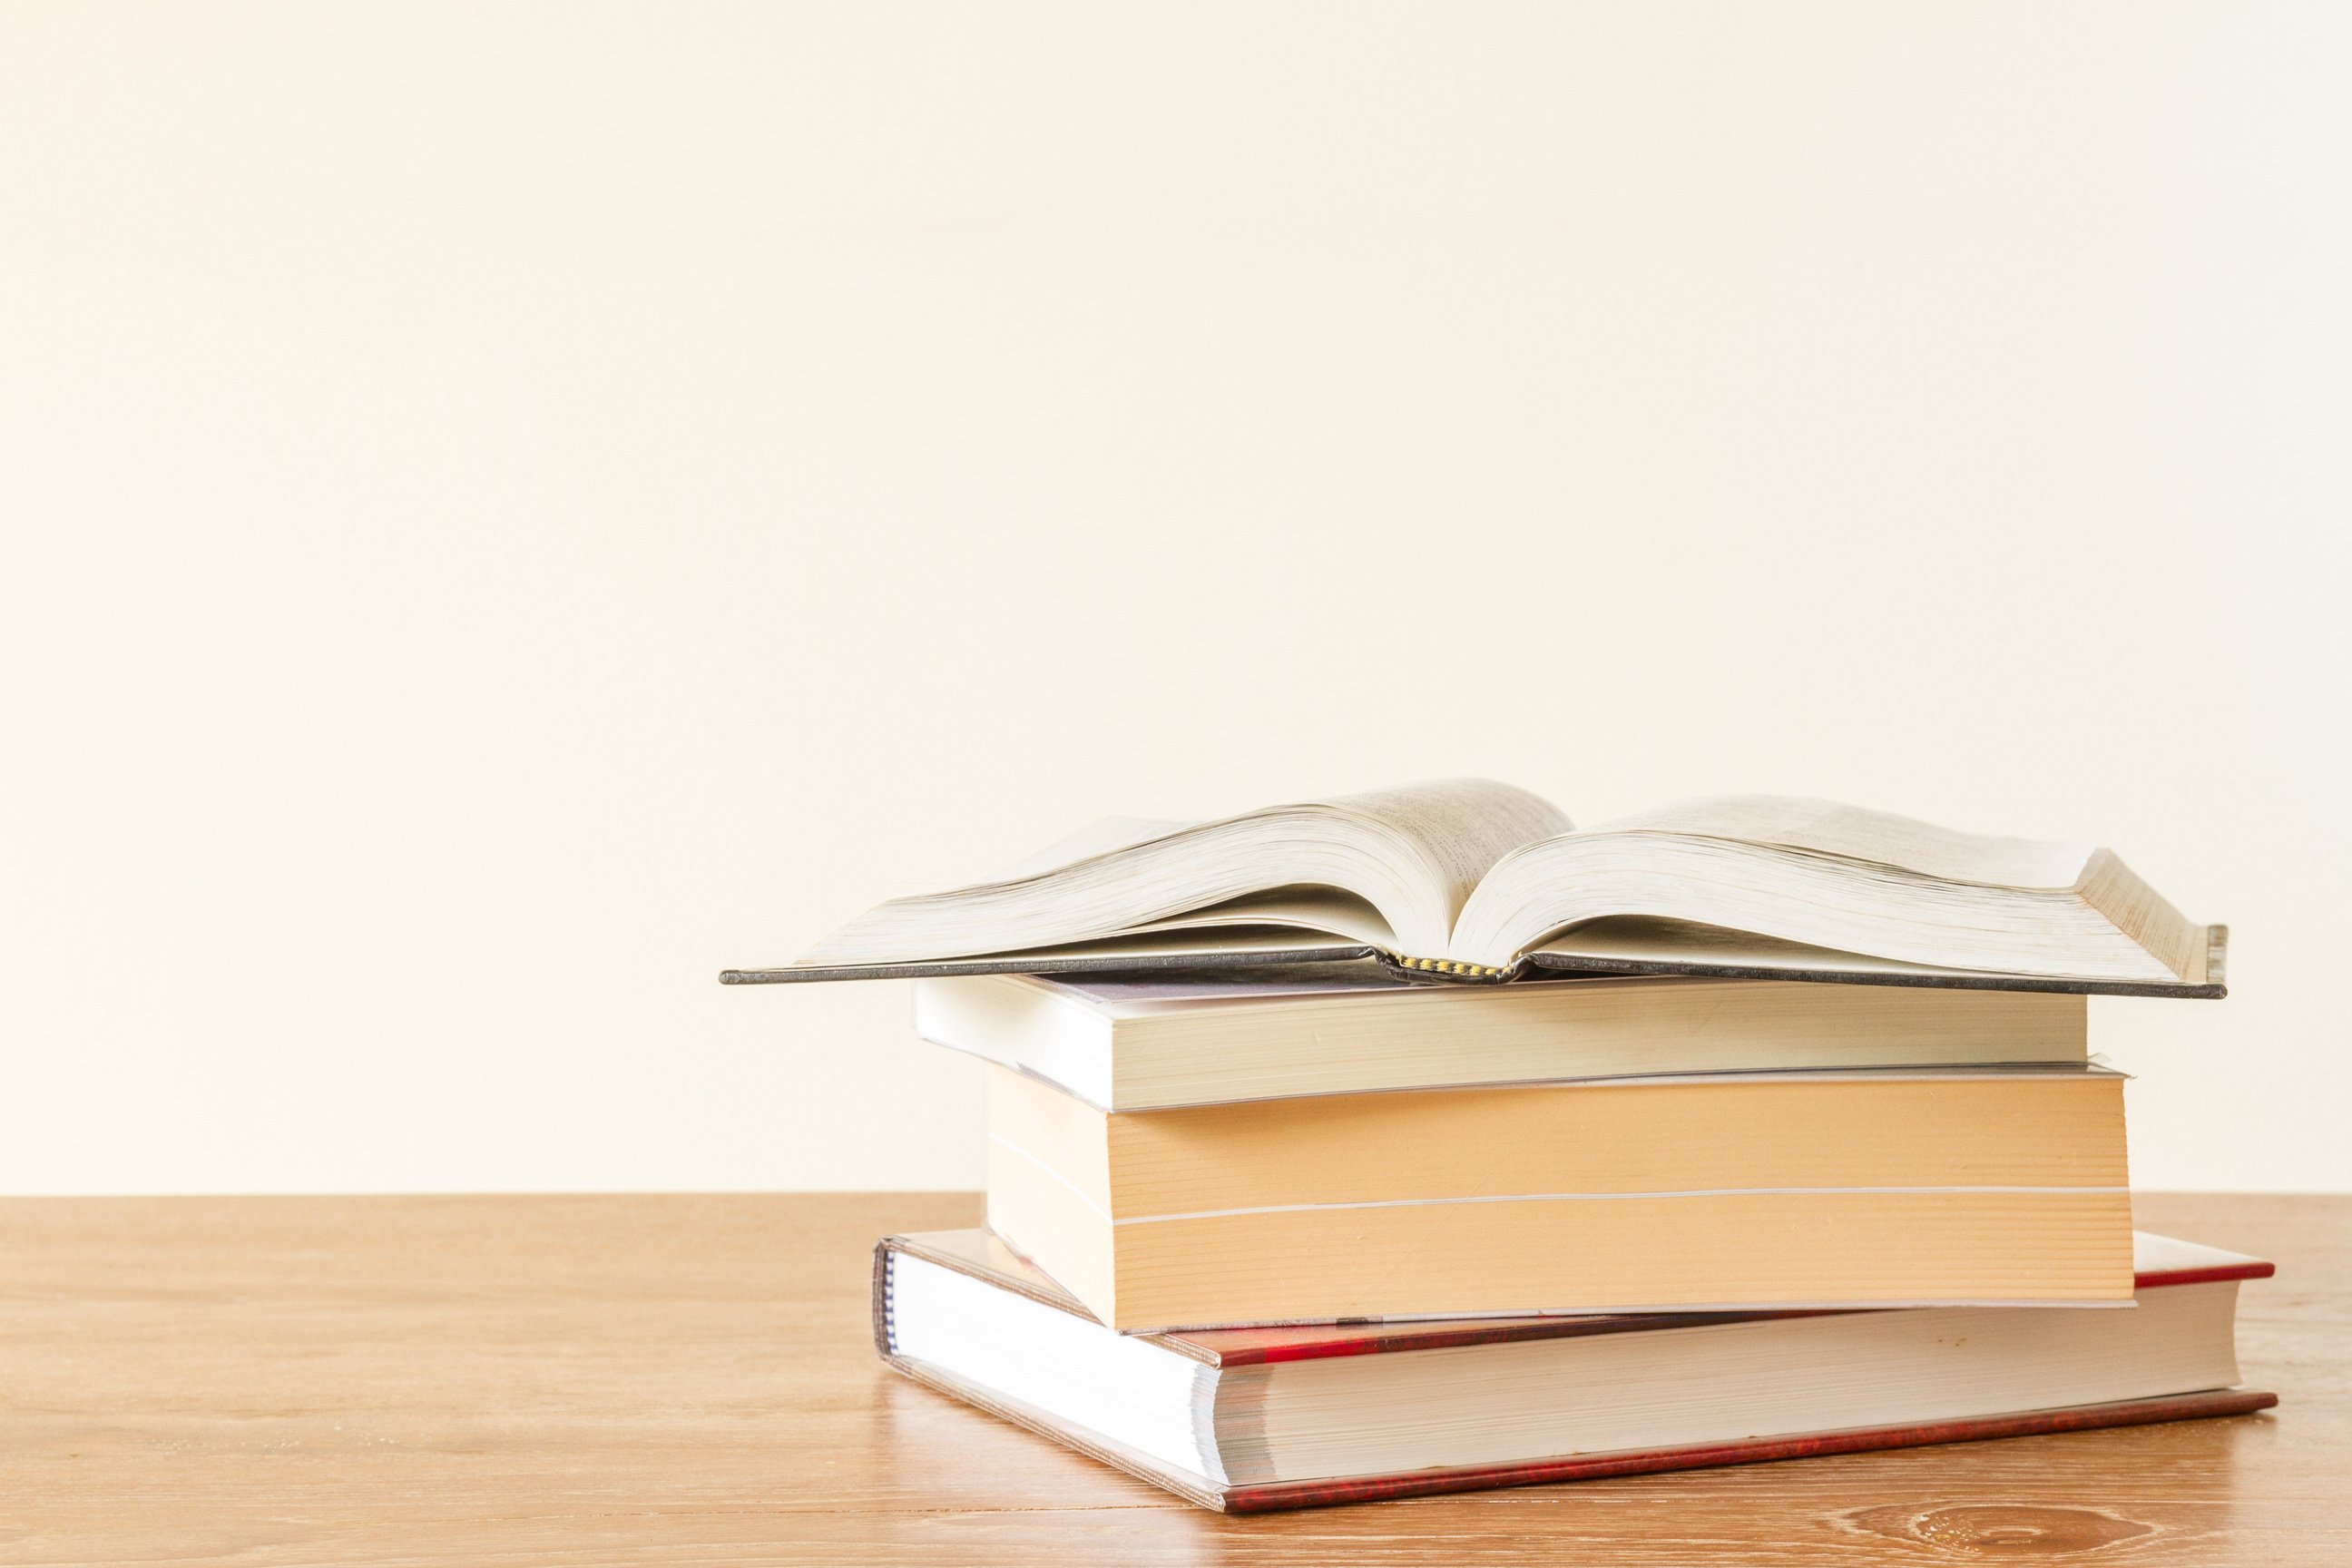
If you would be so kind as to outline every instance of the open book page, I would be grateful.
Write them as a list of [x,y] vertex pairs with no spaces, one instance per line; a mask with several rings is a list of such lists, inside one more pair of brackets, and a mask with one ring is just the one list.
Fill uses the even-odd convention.
[[1322,805],[1375,821],[1424,852],[1436,884],[1443,889],[1447,929],[1488,870],[1508,853],[1540,840],[1573,831],[1573,823],[1556,805],[1524,790],[1486,779],[1461,777],[1337,797]]
[[1622,916],[1680,921],[1927,968],[2150,984],[2181,979],[2200,933],[2106,853],[2085,846],[1979,837],[1851,806],[1759,795],[1689,802],[1515,851],[1490,872],[1456,923],[1452,957],[1496,965],[1588,922]]
[[1801,849],[1888,866],[1943,880],[2024,889],[2072,888],[2082,879],[2095,846],[1993,837],[1957,831],[1904,816],[1817,799],[1770,795],[1727,795],[1681,801],[1591,827],[1585,833],[1665,832]]
[[[1426,954],[1443,952],[1455,915],[1484,872],[1511,849],[1569,829],[1565,815],[1529,794],[1487,781],[1458,779],[1277,807],[1160,833],[1158,824],[1114,821],[1039,856],[1007,879],[886,902],[827,938],[801,960],[803,964],[855,964],[941,959],[1060,945],[1214,919],[1213,907],[1245,899],[1255,907],[1225,917],[1248,923],[1297,924]],[[1029,868],[1072,850],[1076,857],[1059,866]]]
[[[1423,852],[1430,886],[1443,890],[1447,927],[1487,870],[1510,850],[1573,829],[1569,817],[1549,803],[1520,789],[1482,779],[1453,779],[1335,797],[1305,806],[1347,814],[1373,821]],[[1129,927],[1140,933],[1231,925],[1276,925],[1326,931],[1391,949],[1400,937],[1377,909],[1361,898],[1335,889],[1296,884]],[[1047,847],[1001,871],[992,880],[1013,881],[1190,831],[1196,824],[1112,816]]]

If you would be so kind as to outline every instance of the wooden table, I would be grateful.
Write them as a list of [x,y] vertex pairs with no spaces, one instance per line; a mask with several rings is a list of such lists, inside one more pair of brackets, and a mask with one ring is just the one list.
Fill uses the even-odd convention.
[[0,1563],[25,1564],[611,1564],[1237,1563],[1942,1563],[2011,1559],[2127,1564],[2352,1563],[2352,1198],[2142,1196],[2140,1225],[2276,1258],[2281,1277],[2246,1287],[2241,1341],[2247,1379],[2284,1398],[2269,1415],[1860,1456],[1236,1520],[1206,1513],[889,1374],[873,1358],[866,1321],[868,1247],[879,1232],[972,1224],[970,1194],[0,1200]]

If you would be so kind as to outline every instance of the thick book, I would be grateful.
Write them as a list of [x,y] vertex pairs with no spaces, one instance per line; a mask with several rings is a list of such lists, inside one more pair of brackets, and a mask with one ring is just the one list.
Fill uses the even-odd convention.
[[1286,1098],[1135,1112],[1105,1112],[1025,1075],[991,1066],[987,1072],[987,1222],[1105,1321],[1124,1331],[1352,1318],[1605,1310],[1946,1304],[2124,1304],[2132,1289],[2122,1077],[2104,1068],[1713,1075]]
[[1491,988],[1417,985],[1358,963],[1153,975],[947,976],[915,982],[916,1030],[926,1039],[1048,1082],[1101,1110],[1140,1110],[1265,1098],[1511,1083],[1797,1069],[1870,1069],[2086,1064],[2086,1000],[2078,994],[1816,984],[1803,982],[1585,976]]
[[1562,971],[2210,997],[2222,994],[2225,930],[2190,922],[2105,847],[1958,833],[1905,817],[1820,801],[1758,795],[1693,800],[1581,831],[1546,800],[1490,780],[1451,780],[1260,810],[1197,825],[1111,820],[986,881],[883,902],[786,966],[724,971],[723,983],[750,984],[993,973],[1087,973],[1363,960],[1421,981],[1497,983]]
[[877,1352],[906,1376],[1213,1510],[1239,1513],[2245,1413],[2274,1405],[2275,1395],[2240,1388],[2232,1336],[2238,1282],[2273,1272],[2263,1260],[2153,1236],[2134,1237],[2135,1306],[2129,1311],[2089,1313],[2025,1308],[1942,1308],[1853,1312],[1519,1318],[1123,1336],[1096,1321],[1074,1297],[988,1232],[959,1231],[885,1238],[875,1253],[873,1317]]

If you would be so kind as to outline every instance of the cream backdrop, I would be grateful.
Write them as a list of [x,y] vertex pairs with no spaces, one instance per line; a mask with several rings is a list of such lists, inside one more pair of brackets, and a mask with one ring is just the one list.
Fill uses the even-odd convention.
[[2347,527],[2352,524],[2352,140],[2346,6],[1873,4],[1844,5],[56,5],[0,9],[0,522],[4,522],[0,1191],[956,1187],[981,1174],[974,1068],[911,1041],[899,987],[720,990],[720,966],[782,960],[881,895],[996,866],[1104,813],[1182,816],[1452,772],[1515,780],[1594,820],[1680,795],[1748,789],[1831,795],[1966,826],[2109,842],[2193,915],[2235,927],[2228,1003],[2098,1002],[2095,1046],[2129,1071],[2135,1178],[2155,1187],[2347,1189]]

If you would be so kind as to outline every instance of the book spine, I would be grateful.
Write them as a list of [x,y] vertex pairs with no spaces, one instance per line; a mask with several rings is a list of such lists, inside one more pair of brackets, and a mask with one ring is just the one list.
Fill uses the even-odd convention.
[[1496,967],[1446,960],[1412,957],[1382,952],[1379,955],[1383,966],[1407,978],[1417,980],[1436,980],[1473,984],[1497,984],[1512,979],[1519,966]]
[[890,1360],[894,1352],[890,1315],[890,1260],[894,1238],[885,1238],[876,1244],[872,1262],[871,1306],[871,1326],[877,1354],[885,1361]]

